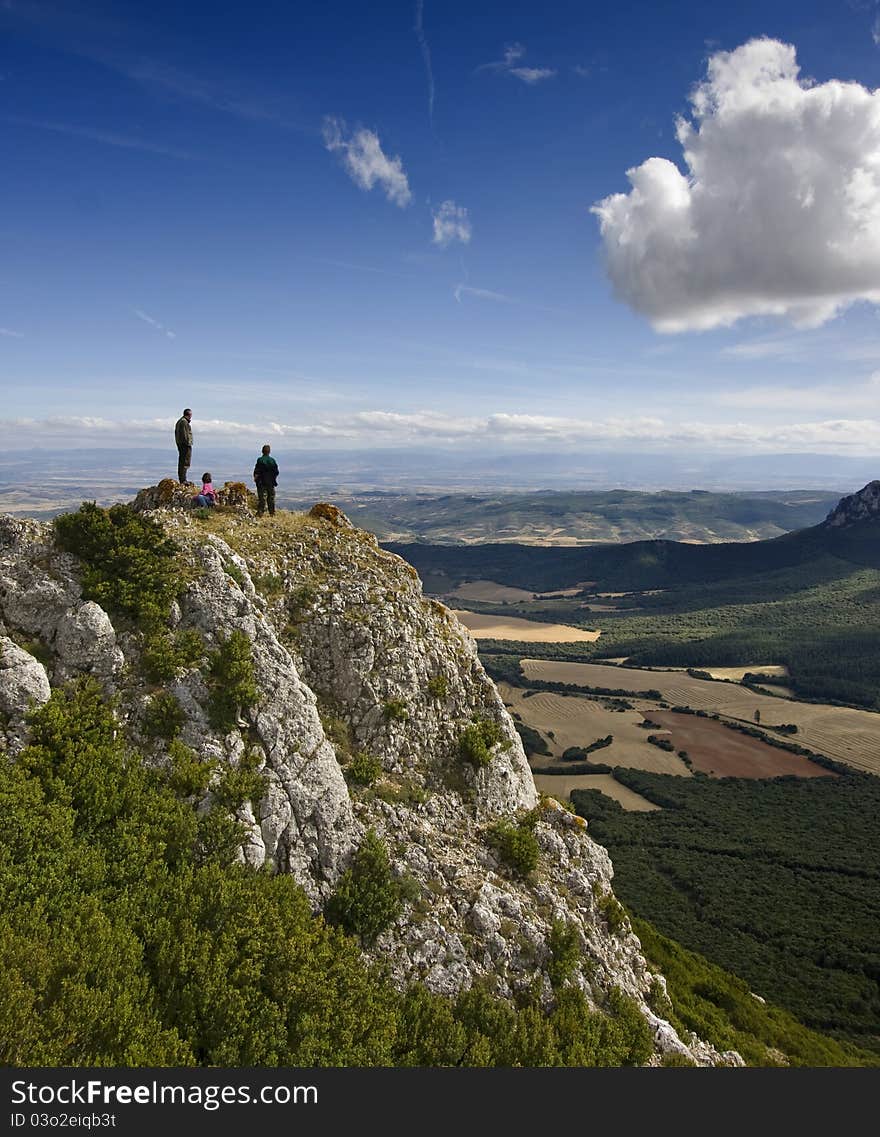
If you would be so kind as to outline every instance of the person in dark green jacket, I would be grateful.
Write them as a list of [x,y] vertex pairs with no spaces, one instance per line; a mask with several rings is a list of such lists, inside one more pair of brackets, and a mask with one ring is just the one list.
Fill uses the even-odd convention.
[[270,454],[271,447],[267,444],[262,447],[262,452],[254,467],[253,476],[257,488],[258,502],[257,514],[262,516],[268,506],[269,516],[275,516],[275,488],[277,484],[278,472],[278,464]]
[[192,411],[189,407],[183,410],[182,415],[175,425],[175,441],[178,452],[178,480],[182,485],[188,481],[187,471],[191,463],[192,455],[193,434],[191,424]]

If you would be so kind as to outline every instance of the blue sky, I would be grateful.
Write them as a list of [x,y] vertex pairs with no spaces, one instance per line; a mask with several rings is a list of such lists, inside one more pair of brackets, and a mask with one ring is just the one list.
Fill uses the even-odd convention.
[[603,445],[866,454],[880,444],[880,94],[880,7],[868,1],[592,5],[579,0],[382,3],[36,3],[1,0],[0,116],[8,157],[2,184],[0,300],[0,443],[5,447],[162,446],[184,404],[203,440],[248,448],[269,439],[277,448],[431,446],[572,450]]

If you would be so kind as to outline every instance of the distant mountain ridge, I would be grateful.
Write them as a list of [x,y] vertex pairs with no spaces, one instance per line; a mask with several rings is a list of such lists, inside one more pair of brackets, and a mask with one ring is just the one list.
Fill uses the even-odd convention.
[[[391,494],[380,492],[353,493],[335,498],[363,526],[385,541],[421,541],[445,545],[470,545],[491,542],[551,546],[581,546],[649,540],[674,540],[701,544],[766,539],[820,522],[841,495],[826,489],[717,494],[706,490],[641,492],[622,488],[613,490],[542,490],[525,493],[504,492]],[[308,505],[307,499],[282,496],[285,503],[296,509]]]
[[424,543],[381,542],[383,547],[402,556],[424,574],[439,574],[454,582],[486,578],[505,585],[543,591],[573,587],[588,581],[596,588],[631,590],[675,587],[685,583],[714,581],[799,565],[828,553],[861,565],[880,568],[880,481],[873,481],[856,493],[843,498],[819,523],[765,540],[701,545],[662,539],[580,547],[541,547],[510,542],[462,546],[432,545]]

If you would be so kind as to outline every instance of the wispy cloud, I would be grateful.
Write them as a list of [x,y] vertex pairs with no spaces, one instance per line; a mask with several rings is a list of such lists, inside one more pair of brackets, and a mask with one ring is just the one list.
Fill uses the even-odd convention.
[[201,105],[208,108],[246,121],[271,123],[291,129],[312,131],[299,123],[291,120],[279,110],[258,97],[248,96],[232,90],[228,80],[220,81],[205,79],[155,59],[120,59],[104,56],[102,62],[142,85],[176,98]]
[[469,295],[479,298],[509,304],[516,304],[520,302],[507,295],[490,290],[474,287],[461,283],[456,285],[453,292],[455,300],[460,304],[462,295]]
[[525,47],[518,43],[511,43],[504,46],[502,59],[484,64],[480,65],[476,71],[506,71],[511,69],[525,53]]
[[451,200],[443,201],[437,211],[433,213],[433,243],[445,247],[454,242],[465,244],[469,243],[472,235],[472,229],[467,208],[457,205]]
[[324,121],[323,135],[326,148],[330,151],[340,153],[343,164],[354,182],[364,190],[370,190],[377,183],[382,187],[388,200],[402,208],[411,203],[412,195],[400,157],[389,158],[383,151],[377,134],[365,128],[357,129],[346,139],[346,124],[341,120],[328,116]]
[[140,309],[132,309],[133,314],[142,321],[164,334],[167,338],[172,340],[176,339],[176,334],[152,316]]
[[746,341],[722,348],[720,353],[722,357],[743,361],[749,361],[769,359],[793,362],[800,361],[810,357],[812,346],[796,339],[781,338],[777,339]]
[[122,135],[96,128],[63,123],[33,120],[22,118],[10,118],[8,121],[37,129],[48,131],[116,147],[138,150],[159,155],[192,161],[193,155],[183,150],[128,135]]
[[518,67],[510,69],[510,73],[528,84],[532,85],[547,79],[554,77],[557,73],[555,69],[545,68]]
[[505,46],[501,60],[491,62],[478,66],[477,71],[489,71],[510,74],[530,85],[555,77],[557,73],[556,69],[543,67],[533,67],[523,66],[518,62],[526,55],[526,49],[522,44],[512,43]]
[[416,0],[415,19],[415,32],[420,48],[425,68],[428,87],[428,110],[429,120],[433,127],[433,112],[435,97],[435,88],[430,49],[424,31],[423,19],[424,9],[424,0]]
[[539,304],[492,290],[471,286],[466,283],[455,284],[453,291],[454,299],[461,304],[463,296],[471,296],[475,298],[552,314],[570,316],[569,312],[549,306]]
[[[730,453],[873,453],[880,444],[880,420],[835,418],[758,427],[752,422],[684,422],[652,415],[596,419],[499,412],[475,416],[451,414],[428,409],[405,412],[377,408],[344,415],[290,423],[267,421],[199,420],[199,437],[206,442],[245,447],[270,440],[291,440],[301,444],[337,442],[360,446],[433,445],[517,445],[576,448],[589,444],[631,444],[646,450],[678,450],[684,447]],[[43,419],[28,418],[0,419],[0,440],[12,450],[37,444],[109,446],[117,445],[121,430],[131,446],[164,445],[174,417],[124,421],[96,416],[56,416]]]
[[3,327],[0,327],[0,336],[19,339],[24,338],[24,333],[11,329]]

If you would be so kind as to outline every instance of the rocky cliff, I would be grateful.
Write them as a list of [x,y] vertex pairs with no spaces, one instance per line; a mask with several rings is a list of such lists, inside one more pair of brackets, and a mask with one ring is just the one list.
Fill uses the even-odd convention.
[[830,528],[843,528],[863,521],[880,519],[880,481],[876,480],[869,483],[856,493],[843,497],[821,525]]
[[[324,905],[369,829],[380,837],[390,853],[393,873],[406,884],[403,914],[366,949],[385,963],[398,986],[417,980],[436,993],[453,995],[484,976],[504,998],[537,985],[548,1005],[554,996],[548,973],[553,926],[572,928],[580,950],[571,980],[599,1005],[614,987],[635,998],[654,1031],[657,1053],[678,1052],[701,1065],[742,1064],[735,1053],[721,1055],[695,1038],[682,1039],[645,1002],[664,982],[648,970],[641,948],[611,891],[612,866],[605,851],[591,840],[582,821],[553,799],[538,797],[517,732],[466,631],[444,606],[423,596],[416,570],[355,527],[333,506],[316,506],[309,515],[280,513],[270,521],[230,507],[201,517],[167,494],[161,509],[157,490],[142,493],[135,506],[160,522],[174,542],[186,586],[172,606],[169,633],[196,632],[202,657],[174,665],[171,679],[150,686],[143,678],[144,636],[83,596],[83,565],[55,544],[51,525],[0,517],[0,742],[13,757],[27,740],[26,709],[47,700],[53,687],[79,675],[92,675],[117,699],[119,723],[148,761],[163,762],[163,744],[149,728],[150,705],[159,689],[173,696],[184,712],[181,739],[199,755],[231,768],[257,762],[266,787],[257,809],[247,802],[237,810],[248,831],[241,858],[294,875],[317,911]],[[213,725],[205,657],[237,630],[249,644],[257,695],[228,730]],[[488,836],[500,825],[509,832],[525,826],[538,843],[538,864],[528,872],[512,871]]]

